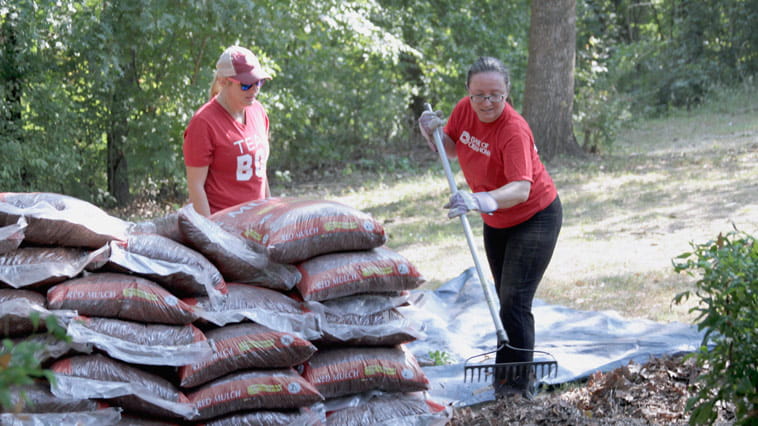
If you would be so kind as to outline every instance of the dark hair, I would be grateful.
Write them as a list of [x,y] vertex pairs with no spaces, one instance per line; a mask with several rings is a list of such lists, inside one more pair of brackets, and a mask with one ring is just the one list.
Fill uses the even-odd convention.
[[489,72],[496,72],[502,75],[506,88],[506,92],[510,94],[510,87],[511,85],[509,72],[505,65],[499,60],[492,57],[480,56],[471,66],[469,69],[466,82],[466,87],[468,88],[472,77],[478,73]]

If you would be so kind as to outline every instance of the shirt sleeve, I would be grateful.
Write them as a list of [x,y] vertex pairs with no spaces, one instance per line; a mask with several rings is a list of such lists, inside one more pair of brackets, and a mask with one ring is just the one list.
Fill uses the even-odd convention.
[[212,162],[213,158],[212,133],[209,125],[205,120],[193,117],[184,133],[183,153],[185,165],[191,167],[200,167],[209,166]]
[[509,138],[504,149],[501,153],[504,166],[504,171],[507,182],[522,181],[528,181],[533,183],[533,168],[532,151],[534,147],[533,141],[529,134],[522,129],[512,134]]

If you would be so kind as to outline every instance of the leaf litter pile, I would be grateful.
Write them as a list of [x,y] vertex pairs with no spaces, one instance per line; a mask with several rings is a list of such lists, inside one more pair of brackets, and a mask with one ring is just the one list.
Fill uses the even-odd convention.
[[[627,365],[606,373],[598,372],[593,374],[581,385],[568,387],[564,390],[541,391],[532,402],[519,396],[468,407],[456,408],[450,425],[540,425],[557,424],[586,425],[686,425],[690,415],[685,409],[688,398],[694,394],[697,385],[696,378],[704,372],[697,366],[694,358],[687,358],[683,355],[654,358],[642,365],[632,362]],[[724,406],[719,409],[718,424],[726,425],[734,423],[734,407]]]

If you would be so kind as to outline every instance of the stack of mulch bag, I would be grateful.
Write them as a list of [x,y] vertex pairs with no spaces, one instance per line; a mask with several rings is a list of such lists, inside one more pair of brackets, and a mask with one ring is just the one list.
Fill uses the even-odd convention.
[[[17,422],[94,424],[343,425],[383,423],[444,425],[450,418],[449,410],[425,398],[429,383],[415,358],[403,345],[424,336],[417,325],[404,318],[397,308],[409,303],[409,292],[425,282],[418,270],[402,256],[387,247],[383,226],[368,214],[334,201],[276,198],[237,205],[206,218],[197,214],[191,205],[156,220],[134,223],[111,216],[90,203],[68,196],[49,193],[0,193],[0,337],[39,342],[37,357],[55,375],[53,384],[43,381],[13,390],[14,408],[0,415],[0,424]],[[52,320],[64,327],[69,338],[64,341],[45,333],[45,324]]]

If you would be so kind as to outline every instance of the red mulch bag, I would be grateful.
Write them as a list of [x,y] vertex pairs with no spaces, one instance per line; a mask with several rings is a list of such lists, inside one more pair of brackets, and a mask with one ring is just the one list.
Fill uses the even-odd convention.
[[45,296],[36,292],[28,290],[4,289],[0,289],[0,336],[11,337],[28,335],[36,331],[46,331],[46,326],[45,321],[41,318],[35,323],[30,316],[31,312],[44,310],[46,305]]
[[50,368],[56,379],[51,389],[54,395],[60,397],[105,399],[131,413],[164,418],[192,418],[197,412],[184,394],[171,383],[158,375],[146,372],[135,366],[98,354],[92,355],[78,355],[56,361]]
[[135,234],[129,236],[126,242],[111,242],[110,247],[110,256],[105,268],[118,272],[132,273],[156,282],[178,297],[210,296],[212,301],[218,301],[226,291],[226,283],[218,270],[209,260],[199,253],[168,238],[155,234]]
[[326,424],[325,416],[323,410],[311,409],[309,406],[298,410],[280,411],[270,411],[260,410],[236,413],[231,415],[217,418],[204,423],[204,426],[245,426],[249,425],[262,426],[320,426]]
[[151,323],[178,324],[189,324],[199,318],[195,308],[183,302],[157,284],[144,278],[122,274],[105,272],[92,274],[61,283],[48,290],[47,297],[49,309],[68,309],[77,311],[81,315],[96,317],[116,318]]
[[297,287],[304,299],[311,301],[321,301],[358,294],[370,293],[394,292],[414,289],[420,286],[425,281],[415,266],[401,255],[386,247],[380,247],[370,250],[326,254],[301,262],[298,266],[303,278],[298,282]]
[[179,228],[179,217],[177,212],[173,212],[164,216],[135,223],[131,230],[131,234],[157,234],[179,243],[186,244],[186,243]]
[[[43,365],[47,365],[48,361],[56,360],[70,353],[92,353],[92,345],[87,343],[83,344],[72,342],[66,339],[62,339],[52,334],[40,332],[12,339],[15,346],[23,342],[27,342],[36,345],[37,349],[34,353],[34,358]],[[77,313],[70,311],[71,318],[75,317]],[[61,326],[65,326],[65,321],[60,321]],[[55,311],[56,314],[62,311]]]
[[0,193],[0,227],[16,223],[22,215],[28,223],[25,233],[24,240],[28,242],[41,245],[98,248],[113,240],[124,240],[132,224],[110,215],[95,205],[73,197],[52,193],[7,193]]
[[408,320],[395,308],[370,314],[349,313],[334,311],[327,309],[325,313],[323,328],[323,336],[315,342],[319,347],[324,346],[344,345],[357,346],[394,346],[411,342],[424,337],[419,325]]
[[24,238],[24,231],[27,226],[27,221],[22,217],[19,218],[15,224],[10,224],[6,226],[0,226],[0,254],[8,252],[17,249],[20,245]]
[[303,376],[327,399],[377,390],[387,392],[412,392],[428,390],[429,382],[414,356],[402,346],[392,348],[380,347],[346,347],[320,350],[304,364]]
[[215,352],[211,358],[198,363],[184,366],[179,369],[180,386],[185,387],[194,387],[232,372],[247,369],[266,369],[290,367],[303,363],[316,352],[316,348],[312,343],[293,334],[275,331],[261,325],[250,323],[230,325],[208,331],[204,334],[214,344]]
[[188,392],[187,396],[200,413],[197,419],[207,419],[243,410],[280,409],[293,409],[312,405],[324,399],[316,389],[293,369],[289,368],[273,370],[253,370],[237,373],[233,373],[202,386],[193,392]]
[[221,326],[231,323],[237,323],[247,320],[263,325],[273,330],[294,333],[308,340],[316,338],[321,335],[320,323],[322,314],[309,308],[320,308],[311,303],[302,303],[278,291],[252,285],[231,283],[227,285],[228,293],[221,303],[214,306],[206,298],[184,299],[187,304],[198,306],[202,318],[215,324]]
[[349,405],[338,409],[327,411],[327,423],[331,426],[376,425],[447,425],[452,415],[452,411],[448,411],[445,407],[432,401],[425,399],[418,394],[396,393],[386,393],[376,392],[356,396],[348,401]]
[[213,214],[209,217],[228,231],[245,238],[259,250],[265,252],[275,262],[293,264],[321,254],[344,251],[371,249],[382,245],[387,241],[382,225],[369,215],[356,209],[334,201],[297,199],[293,198],[270,198],[263,200],[250,202],[231,207]]
[[[11,405],[10,406],[13,410],[17,409],[24,413],[45,413],[64,412],[87,411],[93,411],[102,407],[101,403],[87,399],[79,399],[59,398],[53,395],[50,390],[50,384],[46,381],[39,380],[27,385],[14,385],[9,388]],[[0,412],[4,411],[0,405]]]
[[91,251],[85,249],[60,247],[23,247],[0,255],[0,282],[14,288],[29,287],[41,287],[58,283],[77,276],[86,269],[97,269],[103,266],[107,260],[109,251],[106,245],[99,249]]
[[292,289],[301,277],[297,269],[292,265],[277,263],[270,260],[266,254],[253,250],[241,236],[228,232],[209,219],[198,214],[191,204],[182,208],[178,215],[179,227],[188,245],[194,248],[214,263],[228,282],[255,284],[265,287],[284,291]]
[[109,354],[112,358],[134,364],[166,366],[180,366],[209,359],[213,354],[213,348],[201,330],[191,324],[179,325],[152,324],[120,320],[111,318],[95,318],[80,316],[69,322],[66,333],[74,343],[91,344]]

